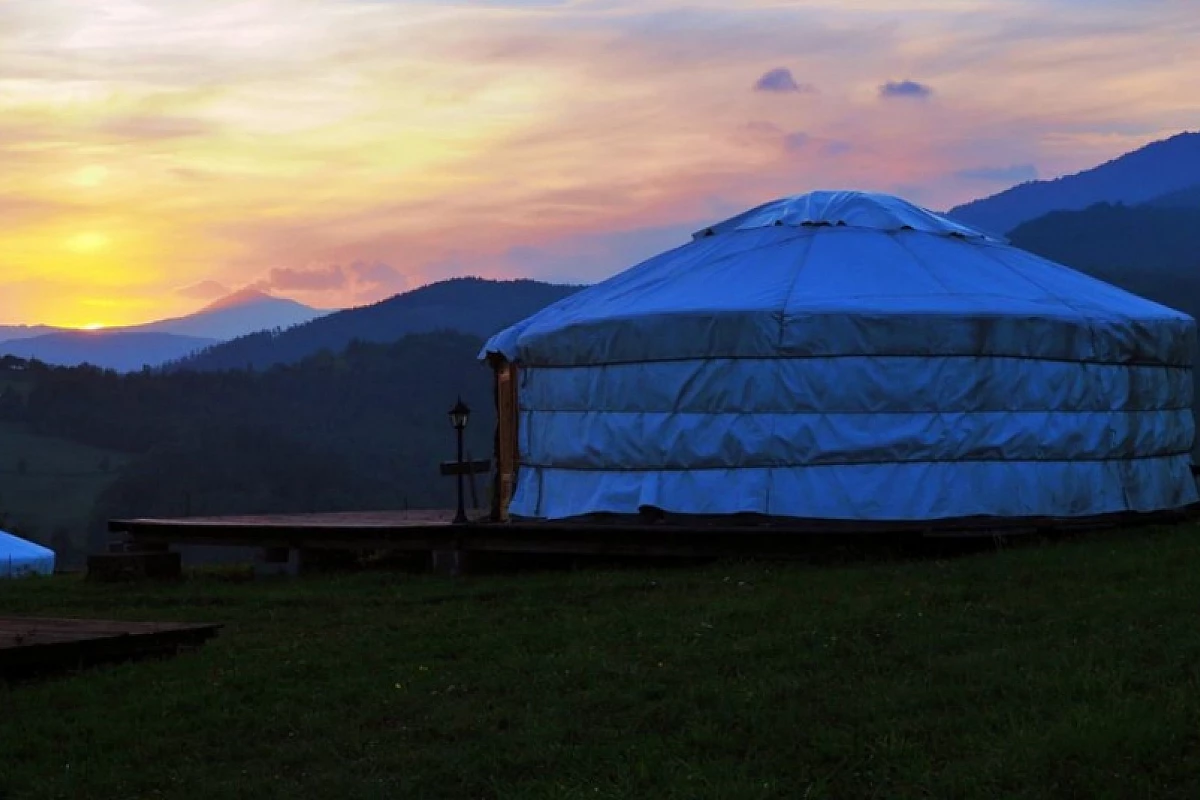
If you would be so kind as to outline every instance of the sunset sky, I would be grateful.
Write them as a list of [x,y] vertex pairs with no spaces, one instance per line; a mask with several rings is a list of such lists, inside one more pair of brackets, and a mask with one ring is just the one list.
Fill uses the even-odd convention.
[[1027,179],[1076,171],[1200,123],[1200,4],[1193,0],[775,0],[446,2],[390,0],[0,0],[0,323],[124,324],[186,313],[229,291],[252,285],[320,307],[360,305],[441,278],[468,274],[590,283],[685,239],[693,229],[774,197],[823,187],[886,190],[939,210]]

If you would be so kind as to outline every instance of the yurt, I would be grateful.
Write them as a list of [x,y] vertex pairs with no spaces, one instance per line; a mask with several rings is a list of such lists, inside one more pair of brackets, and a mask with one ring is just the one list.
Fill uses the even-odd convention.
[[9,533],[0,530],[0,579],[20,577],[28,575],[48,575],[54,572],[55,554],[52,550]]
[[552,520],[600,514],[754,515],[789,520],[925,521],[983,517],[1008,518],[1074,517],[1178,508],[1198,500],[1189,459],[1194,437],[1192,368],[1195,320],[893,196],[832,190],[772,201],[700,231],[688,242],[587,288],[491,337],[480,355],[497,371],[497,516]]

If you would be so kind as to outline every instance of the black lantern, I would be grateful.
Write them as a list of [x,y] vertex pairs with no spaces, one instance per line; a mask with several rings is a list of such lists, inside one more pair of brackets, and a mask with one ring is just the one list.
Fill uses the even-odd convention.
[[464,494],[463,477],[465,470],[463,459],[463,433],[469,419],[470,409],[459,397],[453,408],[448,411],[451,423],[457,434],[457,511],[453,521],[456,524],[467,523],[467,518],[464,506]]
[[470,409],[462,400],[460,396],[453,408],[448,412],[452,425],[456,430],[462,431],[467,425],[470,413]]

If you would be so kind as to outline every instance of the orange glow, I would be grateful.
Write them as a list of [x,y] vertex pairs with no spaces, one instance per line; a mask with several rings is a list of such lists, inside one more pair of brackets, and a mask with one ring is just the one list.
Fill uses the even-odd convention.
[[[1032,165],[1043,178],[1076,171],[1172,133],[1200,116],[1200,17],[1189,4],[1096,4],[1084,18],[1065,0],[827,0],[719,2],[715,0],[621,0],[603,3],[267,0],[246,3],[46,0],[0,6],[0,321],[85,327],[119,326],[189,313],[224,292],[252,285],[326,309],[368,303],[425,282],[463,274],[592,281],[685,239],[687,231],[782,194],[839,187],[892,191],[938,209],[1006,187],[964,177],[990,168]],[[881,83],[916,80],[933,88],[925,99],[881,99]],[[756,79],[777,67],[789,69],[801,91],[754,91]]]

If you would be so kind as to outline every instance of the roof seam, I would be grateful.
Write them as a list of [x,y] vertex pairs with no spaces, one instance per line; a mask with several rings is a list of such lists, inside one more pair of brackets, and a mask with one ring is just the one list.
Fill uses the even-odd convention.
[[803,238],[807,240],[807,245],[797,259],[798,263],[793,271],[792,278],[784,297],[779,318],[779,333],[777,341],[777,348],[782,349],[786,331],[787,312],[790,305],[801,274],[808,261],[814,247],[818,235],[818,230],[814,229],[811,235]]

